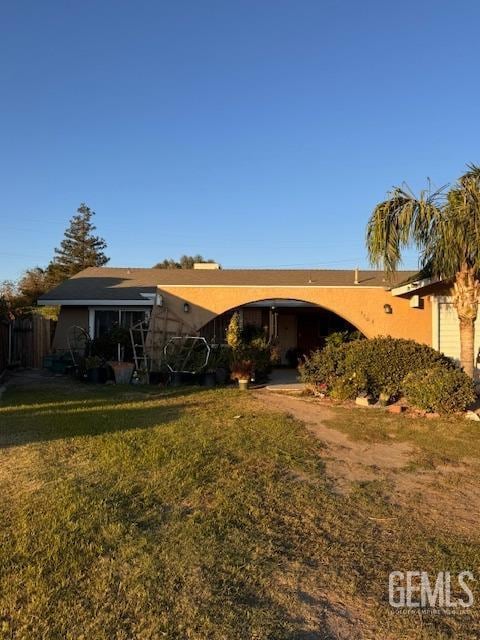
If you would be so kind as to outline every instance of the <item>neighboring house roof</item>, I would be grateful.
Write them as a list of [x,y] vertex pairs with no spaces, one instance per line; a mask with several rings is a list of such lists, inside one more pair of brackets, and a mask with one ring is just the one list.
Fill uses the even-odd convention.
[[393,287],[391,292],[393,296],[410,296],[421,293],[423,296],[428,295],[449,295],[451,292],[454,278],[441,280],[443,279],[425,277],[427,278],[419,278],[405,283],[398,286]]
[[136,301],[146,303],[146,299],[156,292],[157,287],[168,286],[198,287],[219,286],[240,287],[244,286],[257,287],[266,286],[289,287],[374,287],[389,288],[409,280],[416,274],[412,271],[402,271],[397,273],[394,281],[387,282],[383,271],[358,271],[358,284],[354,284],[355,273],[354,269],[346,270],[317,270],[251,269],[199,270],[92,267],[84,270],[42,296],[39,300],[40,304],[55,303],[60,304],[71,301],[87,304],[94,300],[111,301]]

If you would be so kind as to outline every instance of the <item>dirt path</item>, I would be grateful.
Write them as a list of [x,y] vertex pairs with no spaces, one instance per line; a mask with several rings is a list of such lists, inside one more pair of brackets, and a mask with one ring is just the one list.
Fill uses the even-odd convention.
[[340,493],[348,493],[357,482],[376,480],[387,481],[388,499],[402,506],[410,507],[414,504],[417,511],[434,524],[470,536],[476,533],[480,519],[480,485],[478,481],[478,461],[465,461],[458,465],[441,465],[432,470],[409,470],[407,466],[418,451],[415,446],[406,442],[373,443],[353,440],[347,435],[333,428],[326,426],[325,422],[335,417],[335,411],[317,401],[291,395],[283,395],[261,390],[252,394],[257,403],[266,410],[284,412],[305,423],[308,430],[322,441],[326,447],[324,457],[327,475],[332,482],[334,489]]
[[326,426],[325,421],[334,417],[334,413],[330,408],[320,404],[300,397],[275,394],[268,392],[260,391],[254,394],[257,401],[270,410],[275,410],[288,413],[306,424],[307,429],[323,442],[326,446],[325,461],[328,475],[334,482],[338,490],[344,492],[350,489],[352,482],[358,482],[376,479],[380,474],[384,476],[396,471],[405,467],[415,450],[412,446],[405,442],[379,443],[365,443],[351,440],[346,434]]

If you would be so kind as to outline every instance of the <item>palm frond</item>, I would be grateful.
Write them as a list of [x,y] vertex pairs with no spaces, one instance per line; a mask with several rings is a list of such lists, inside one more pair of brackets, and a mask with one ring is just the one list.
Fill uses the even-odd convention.
[[466,268],[480,275],[480,167],[472,164],[467,166],[467,170],[448,191],[443,187],[434,191],[430,188],[422,191],[417,198],[408,188],[398,187],[392,191],[387,199],[376,206],[367,225],[366,243],[371,264],[382,267],[387,273],[396,271],[401,260],[402,251],[409,246],[415,247],[420,253],[420,267],[433,276],[444,278],[451,278]]
[[397,186],[393,191],[388,199],[378,205],[374,210],[367,226],[366,242],[368,254],[372,265],[382,267],[388,274],[396,271],[401,260],[401,254],[402,250],[412,245],[422,250],[430,234],[431,229],[439,213],[438,201],[442,196],[442,190],[438,190],[433,193],[426,191],[422,192],[418,198],[404,189]]
[[480,167],[470,162],[467,166],[467,171],[460,177],[459,182],[462,183],[464,179],[470,180],[474,180],[480,184]]

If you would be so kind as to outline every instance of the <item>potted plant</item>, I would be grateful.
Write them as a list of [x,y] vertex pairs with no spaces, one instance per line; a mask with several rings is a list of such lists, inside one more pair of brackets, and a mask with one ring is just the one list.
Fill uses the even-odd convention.
[[285,354],[285,358],[290,368],[297,368],[301,359],[301,353],[299,349],[295,347],[292,347],[287,350]]
[[252,378],[253,373],[254,363],[250,360],[241,357],[238,359],[234,359],[232,362],[232,369],[231,378],[238,381],[239,389],[244,390],[248,389],[249,384]]
[[133,384],[137,384],[144,385],[149,384],[149,373],[147,369],[145,368],[140,368],[136,370],[135,370],[132,377],[132,382]]
[[116,384],[130,384],[135,366],[132,362],[124,362],[125,352],[130,344],[130,335],[128,330],[119,326],[114,326],[111,330],[100,337],[97,337],[93,342],[91,352],[103,356],[106,363],[112,370]]
[[215,373],[216,380],[217,384],[222,385],[226,384],[228,380],[229,375],[230,359],[230,348],[226,345],[219,345],[219,351],[216,364]]
[[134,369],[134,364],[129,362],[109,361],[107,364],[111,367],[113,371],[116,384],[130,384]]
[[226,335],[227,343],[231,351],[231,376],[232,380],[237,380],[241,390],[247,390],[252,372],[252,364],[247,355],[247,346],[243,340],[239,314],[235,312],[232,317],[229,324]]
[[239,388],[246,389],[250,380],[266,379],[272,365],[272,357],[276,358],[274,346],[268,339],[263,328],[252,325],[246,325],[241,329],[240,320],[238,313],[234,313],[230,322],[227,332],[227,343],[231,351],[231,378],[239,381]]
[[216,381],[215,370],[209,369],[207,369],[204,374],[203,377],[202,382],[203,386],[210,388],[215,387],[216,385]]
[[87,377],[88,381],[97,384],[105,381],[102,375],[103,369],[103,360],[98,356],[94,355],[92,356],[88,356],[85,360],[85,368],[87,373]]
[[214,386],[217,384],[222,385],[227,382],[230,356],[230,350],[228,346],[220,344],[215,344],[210,346],[210,352],[203,380],[204,385],[210,387]]

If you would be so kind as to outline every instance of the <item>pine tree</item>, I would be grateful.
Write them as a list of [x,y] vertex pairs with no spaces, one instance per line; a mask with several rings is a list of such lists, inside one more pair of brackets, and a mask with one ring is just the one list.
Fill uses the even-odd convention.
[[102,251],[107,247],[105,240],[93,234],[96,228],[92,222],[92,217],[95,213],[83,202],[77,210],[77,214],[71,220],[59,248],[55,248],[55,257],[48,267],[49,279],[55,282],[60,282],[69,277],[88,267],[105,265],[109,259]]

